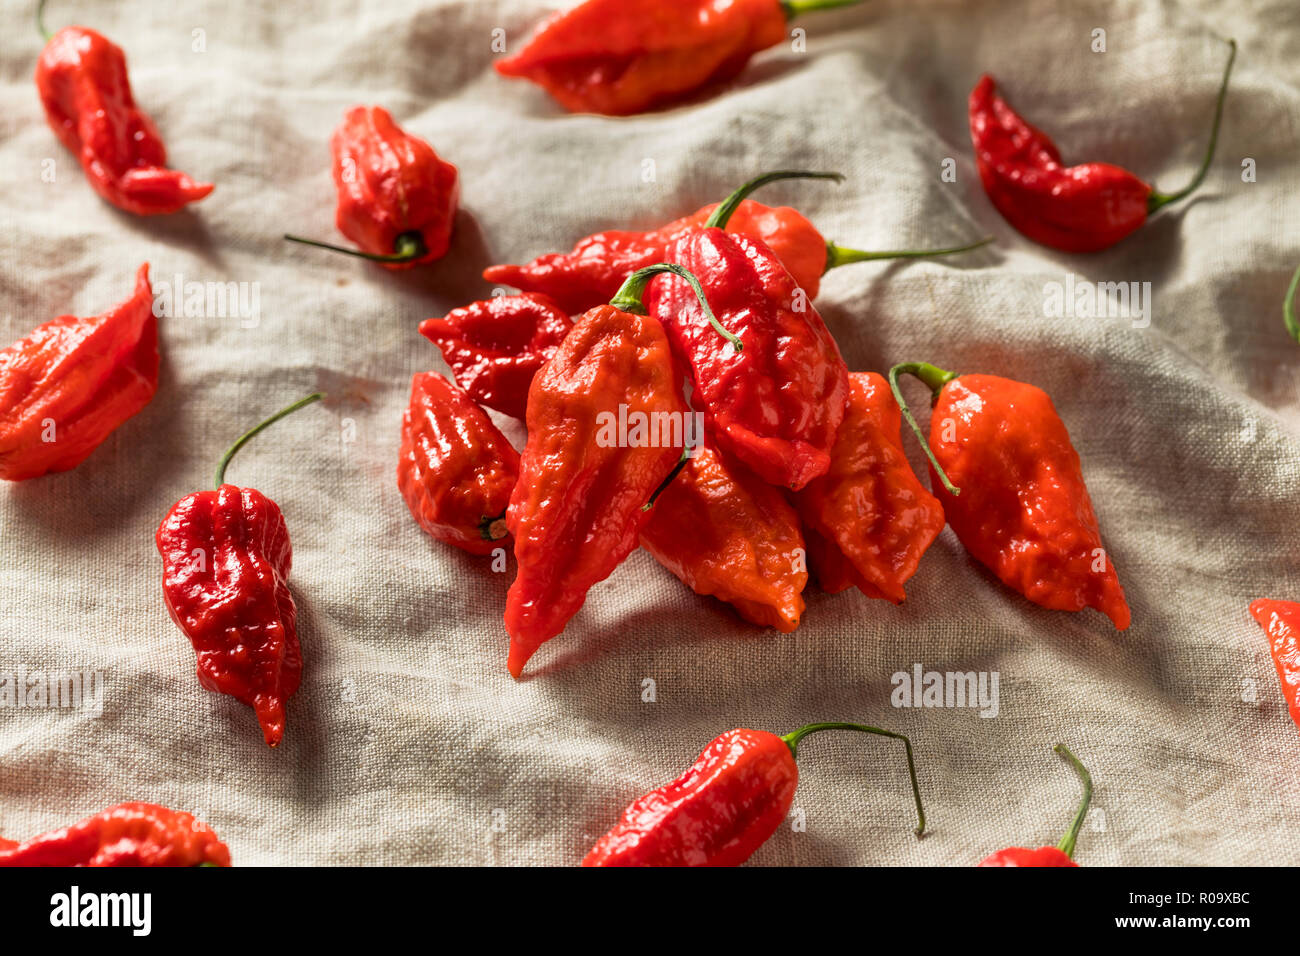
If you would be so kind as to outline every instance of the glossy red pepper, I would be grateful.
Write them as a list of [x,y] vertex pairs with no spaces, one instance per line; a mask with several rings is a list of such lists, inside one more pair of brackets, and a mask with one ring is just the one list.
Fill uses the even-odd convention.
[[978,867],[1078,867],[1072,858],[1076,843],[1090,804],[1093,786],[1090,774],[1084,766],[1064,744],[1058,744],[1054,749],[1069,760],[1083,782],[1084,794],[1079,807],[1068,831],[1056,846],[1045,846],[1034,849],[1014,847],[995,852],[979,863]]
[[231,863],[229,849],[209,827],[189,814],[146,803],[132,802],[114,806],[68,827],[47,833],[22,843],[0,840],[0,866],[30,867],[73,866],[110,867],[171,867],[208,866],[229,867]]
[[300,685],[302,661],[296,626],[296,606],[287,584],[292,561],[291,541],[279,506],[256,490],[225,483],[225,469],[236,452],[266,427],[294,411],[324,397],[318,393],[295,402],[245,433],[228,449],[216,469],[215,490],[192,493],[176,503],[159,525],[155,540],[163,561],[163,596],[170,615],[192,643],[196,652],[200,685],[234,697],[254,709],[268,746],[276,747],[282,739],[285,725],[285,704]]
[[541,86],[568,111],[628,115],[682,100],[706,86],[728,80],[740,72],[754,54],[784,41],[787,20],[802,13],[852,4],[857,0],[594,0],[589,0],[549,18],[520,52],[495,64],[503,76],[525,78]]
[[699,229],[714,216],[727,232],[759,240],[771,249],[810,300],[818,295],[821,278],[830,269],[856,262],[951,255],[979,248],[992,240],[986,239],[967,245],[931,250],[863,251],[828,242],[804,216],[791,207],[768,207],[746,197],[767,183],[791,178],[843,179],[838,173],[786,170],[764,174],[742,185],[721,203],[710,204],[692,214],[650,231],[611,230],[581,239],[570,252],[545,254],[524,265],[493,265],[482,273],[487,281],[549,296],[568,312],[579,313],[609,300],[632,272],[664,258],[682,236]]
[[1257,600],[1250,605],[1250,612],[1265,631],[1269,640],[1271,654],[1282,688],[1283,696],[1293,721],[1300,727],[1300,603],[1276,600]]
[[[172,213],[211,194],[214,185],[197,182],[182,172],[166,168],[166,150],[151,119],[135,105],[122,49],[94,30],[69,25],[50,37],[38,60],[35,80],[48,123],[66,148],[76,156],[90,184],[100,196],[118,208],[140,216]],[[43,0],[38,9],[38,24],[45,33],[40,19]]]
[[595,844],[583,861],[582,866],[737,866],[746,861],[776,830],[788,813],[798,784],[797,747],[803,736],[825,730],[851,730],[903,740],[918,818],[917,837],[924,833],[925,819],[909,738],[901,734],[863,725],[839,722],[810,724],[784,736],[748,729],[731,730],[717,737],[702,752],[694,765],[675,781],[634,801],[624,812],[618,824]]
[[403,416],[397,482],[415,521],[430,535],[473,554],[485,555],[506,544],[505,511],[519,474],[519,456],[508,440],[466,393],[433,372],[413,376],[410,402]]
[[[1130,612],[1114,567],[1102,544],[1096,516],[1082,475],[1080,460],[1048,395],[1034,386],[991,375],[951,373],[925,363],[906,363],[892,368],[889,378],[899,405],[932,462],[931,486],[941,502],[949,524],[968,551],[1008,586],[1044,608],[1074,611],[1090,606],[1106,614],[1120,631],[1130,626]],[[923,380],[935,396],[928,443],[903,400],[896,379],[905,372]]]
[[876,373],[850,373],[851,390],[847,413],[835,440],[827,473],[813,480],[794,498],[800,515],[809,530],[809,560],[821,588],[833,594],[855,585],[866,595],[900,603],[905,597],[903,585],[915,572],[921,558],[946,524],[942,505],[921,484],[913,472],[901,445],[901,412],[886,380]]
[[458,384],[477,402],[519,419],[524,418],[529,387],[537,371],[552,357],[573,324],[568,314],[546,295],[526,293],[521,295],[497,296],[455,309],[444,317],[426,319],[419,327],[420,332],[440,349]]
[[969,98],[969,119],[976,160],[982,183],[993,204],[1013,227],[1036,242],[1068,252],[1093,252],[1110,247],[1141,227],[1151,213],[1193,192],[1204,180],[1215,152],[1229,76],[1236,53],[1235,41],[1230,41],[1231,52],[1218,97],[1208,148],[1198,173],[1188,186],[1172,194],[1158,193],[1131,172],[1107,163],[1090,163],[1066,167],[1055,144],[1045,133],[1024,121],[997,93],[992,76],[983,76]]
[[348,110],[332,137],[333,175],[338,195],[336,228],[360,247],[360,251],[290,235],[285,239],[378,262],[390,270],[405,269],[441,258],[449,248],[459,197],[458,168],[442,160],[428,143],[403,131],[383,107],[357,107]]
[[[647,505],[681,462],[687,436],[688,407],[682,392],[683,372],[658,321],[644,313],[641,297],[648,279],[665,271],[687,274],[676,265],[658,264],[634,274],[611,304],[585,313],[531,385],[526,416],[528,439],[521,458],[519,479],[507,510],[507,526],[514,536],[518,573],[507,595],[505,624],[510,637],[508,669],[515,678],[542,643],[558,635],[584,602],[589,588],[606,577],[637,547],[639,535],[650,517]],[[694,276],[687,279],[698,290]]]
[[0,352],[0,479],[22,480],[75,467],[93,452],[113,431],[151,402],[157,387],[159,363],[157,329],[146,263],[138,270],[134,292],[126,302],[104,314],[86,319],[65,315],[44,323],[23,339]]

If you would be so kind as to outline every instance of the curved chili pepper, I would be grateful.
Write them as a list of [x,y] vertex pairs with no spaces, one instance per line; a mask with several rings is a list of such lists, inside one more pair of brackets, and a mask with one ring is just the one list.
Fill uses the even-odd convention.
[[923,554],[945,526],[943,506],[919,483],[902,448],[900,410],[885,379],[876,373],[850,373],[851,391],[846,416],[838,431],[827,473],[811,481],[794,499],[804,524],[816,534],[809,538],[809,557],[820,587],[833,594],[855,585],[866,595],[900,603],[905,599],[904,584],[914,573]]
[[655,500],[650,521],[641,532],[641,545],[697,594],[713,596],[732,605],[743,618],[764,627],[774,627],[785,634],[796,629],[805,606],[801,595],[809,575],[798,558],[805,545],[797,514],[778,489],[771,487],[712,447],[698,447],[682,470]]
[[1260,599],[1250,604],[1250,612],[1265,631],[1269,639],[1271,655],[1281,684],[1284,698],[1293,721],[1300,727],[1300,603],[1285,601]]
[[729,232],[763,241],[786,267],[809,300],[818,296],[821,278],[828,270],[855,262],[950,255],[972,250],[992,241],[991,237],[969,245],[930,250],[865,251],[848,248],[826,240],[802,214],[789,207],[768,207],[746,197],[765,184],[787,178],[842,180],[840,173],[784,170],[766,173],[742,185],[721,203],[710,204],[690,215],[649,231],[608,230],[582,239],[567,253],[544,254],[525,265],[494,265],[483,271],[484,280],[548,295],[570,313],[579,313],[609,300],[631,273],[665,257],[679,238],[704,226],[715,214],[720,218],[715,224]]
[[332,137],[333,175],[338,194],[336,228],[360,247],[360,251],[286,234],[284,239],[378,262],[393,271],[440,259],[448,250],[459,200],[458,168],[442,160],[427,142],[402,130],[383,107],[357,107],[348,110]]
[[208,866],[229,867],[231,863],[229,849],[207,825],[189,814],[142,802],[129,802],[112,807],[63,829],[47,833],[22,843],[0,840],[0,866],[46,867],[50,866],[133,867],[175,867]]
[[104,199],[124,211],[138,215],[170,214],[211,194],[214,185],[196,182],[184,173],[166,168],[166,150],[151,119],[135,105],[123,50],[92,29],[69,25],[49,37],[41,23],[44,1],[38,6],[37,23],[48,41],[38,60],[35,80],[48,123],[64,146],[76,156],[92,188]]
[[138,269],[134,292],[127,301],[103,315],[87,318],[64,315],[38,326],[31,334],[0,352],[0,479],[22,480],[75,467],[93,452],[114,430],[143,409],[152,399],[157,388],[159,361],[156,318],[153,313],[147,262]]
[[[507,526],[514,536],[518,573],[508,592],[504,622],[511,638],[507,669],[517,678],[530,657],[544,642],[559,634],[584,602],[589,588],[606,577],[634,550],[651,513],[644,506],[671,475],[683,455],[688,407],[682,393],[682,373],[659,322],[646,314],[640,298],[650,277],[669,271],[685,276],[697,291],[700,284],[678,265],[658,264],[635,272],[612,302],[585,313],[531,384],[526,417],[528,439],[520,461],[520,475],[507,510]],[[626,436],[617,435],[614,420],[629,422]],[[635,441],[634,421],[642,416],[647,424]],[[707,312],[704,292],[696,291]],[[673,436],[672,422],[681,424]]]
[[287,583],[292,561],[291,543],[283,516],[276,504],[256,490],[224,482],[225,467],[240,448],[269,425],[324,396],[318,392],[292,404],[243,434],[224,454],[216,469],[215,490],[192,493],[176,503],[159,525],[155,540],[163,561],[163,596],[170,615],[196,648],[199,682],[204,688],[229,695],[253,707],[268,746],[276,747],[282,739],[285,725],[285,704],[299,686],[303,664],[296,628],[296,607]]
[[1091,799],[1093,787],[1090,774],[1074,754],[1063,744],[1059,744],[1053,749],[1067,758],[1081,778],[1084,788],[1083,798],[1068,831],[1056,846],[1033,849],[1014,847],[995,852],[979,863],[978,867],[1078,867],[1072,857],[1078,837],[1087,814]]
[[[926,363],[904,363],[891,369],[890,380],[894,395],[932,463],[931,485],[943,506],[948,521],[967,550],[1008,586],[1033,602],[1050,609],[1076,611],[1090,606],[1106,614],[1120,631],[1128,628],[1131,615],[1114,567],[1102,544],[1096,516],[1084,482],[1079,457],[1048,395],[1036,387],[996,376],[947,372]],[[930,387],[935,397],[928,443],[902,398],[896,377],[911,373]]]
[[713,0],[587,0],[576,7],[549,17],[519,54],[496,62],[496,70],[504,76],[525,78],[541,86],[567,110],[625,116],[678,101],[707,86],[720,83],[739,74],[754,54],[784,41],[787,20],[807,12],[849,5],[860,0],[736,0],[724,4]]
[[789,812],[798,782],[797,745],[804,736],[825,730],[851,730],[903,740],[918,818],[917,837],[924,833],[925,817],[915,771],[911,743],[905,735],[863,725],[837,722],[809,724],[783,736],[749,729],[731,730],[717,737],[704,749],[694,765],[673,782],[631,803],[616,826],[598,841],[582,862],[582,866],[737,866],[746,861],[769,838]]
[[415,520],[430,535],[473,554],[485,555],[506,544],[505,510],[519,474],[519,455],[500,431],[466,393],[433,372],[414,375],[409,405],[403,414],[400,455],[397,470],[398,486]]
[[1103,162],[1065,167],[1055,143],[1043,132],[1021,119],[996,92],[994,78],[984,74],[969,98],[970,127],[980,178],[993,204],[1012,226],[1035,242],[1068,252],[1093,252],[1110,247],[1141,227],[1151,213],[1192,193],[1204,180],[1215,152],[1229,77],[1236,54],[1236,41],[1229,41],[1231,51],[1218,95],[1209,144],[1200,169],[1189,185],[1173,194],[1159,193],[1131,172]]
[[1295,301],[1300,284],[1300,268],[1294,273],[1283,304],[1284,323],[1288,334],[1300,344],[1300,322],[1297,318],[1295,310]]
[[521,420],[525,414],[529,386],[536,373],[552,356],[573,325],[569,315],[547,296],[532,293],[508,296],[496,296],[455,309],[442,318],[430,318],[421,323],[418,331],[439,348],[459,384],[474,401]]

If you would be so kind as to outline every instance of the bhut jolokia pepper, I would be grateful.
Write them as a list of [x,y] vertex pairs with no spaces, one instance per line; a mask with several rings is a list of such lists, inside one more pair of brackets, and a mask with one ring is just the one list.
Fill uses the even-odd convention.
[[905,735],[860,724],[835,722],[810,724],[783,736],[750,729],[735,729],[718,736],[703,751],[693,766],[671,783],[636,800],[624,812],[618,824],[597,842],[582,862],[582,866],[736,866],[745,862],[773,833],[788,813],[798,784],[797,747],[803,736],[826,730],[849,730],[893,738],[903,741],[918,818],[917,837],[925,831],[925,817],[909,739]]
[[256,490],[225,483],[225,471],[233,455],[263,429],[294,411],[324,397],[318,392],[289,405],[244,434],[224,453],[215,473],[215,490],[192,493],[174,504],[156,532],[156,543],[163,560],[163,595],[170,615],[195,646],[200,684],[206,688],[232,696],[254,709],[268,746],[277,747],[284,733],[286,703],[300,685],[302,658],[296,627],[296,606],[287,584],[293,558],[289,535],[280,507]]
[[519,455],[501,432],[465,392],[433,372],[414,375],[409,404],[403,415],[397,479],[400,491],[417,523],[430,535],[473,554],[487,554],[506,543],[505,511],[519,474]]
[[1250,604],[1250,612],[1264,629],[1269,639],[1271,655],[1282,686],[1283,696],[1293,721],[1300,727],[1300,603],[1286,601],[1261,599]]
[[457,382],[475,401],[516,418],[524,419],[529,386],[536,373],[552,356],[572,327],[572,320],[560,306],[547,296],[533,293],[518,295],[496,296],[455,309],[442,318],[431,318],[421,323],[419,331],[440,349]]
[[76,26],[65,27],[50,37],[41,20],[45,0],[38,6],[37,23],[48,41],[38,61],[34,78],[47,119],[62,144],[76,156],[90,184],[101,197],[124,211],[139,215],[170,214],[212,193],[213,184],[196,182],[184,173],[166,168],[166,150],[151,119],[135,105],[122,49],[94,30]]
[[[1130,612],[1113,564],[1102,545],[1096,516],[1083,479],[1079,458],[1048,395],[1034,386],[991,375],[952,373],[923,362],[895,365],[889,376],[894,395],[932,463],[931,483],[949,522],[967,550],[1008,586],[1044,608],[1074,611],[1090,606],[1102,612],[1122,631],[1130,625]],[[912,374],[932,389],[934,400],[928,443],[899,392],[898,375]]]
[[714,448],[705,446],[695,449],[691,458],[655,501],[651,519],[641,532],[641,544],[655,559],[700,595],[711,595],[732,605],[745,620],[788,633],[797,627],[804,608],[802,594],[808,575],[803,554],[805,546],[797,514],[780,492]]
[[530,657],[546,641],[559,634],[582,605],[591,586],[607,577],[637,546],[639,535],[651,515],[645,506],[684,459],[688,408],[682,392],[683,372],[658,321],[645,313],[641,300],[647,281],[667,271],[685,276],[708,311],[699,283],[678,265],[657,264],[635,272],[611,303],[585,313],[531,384],[526,415],[528,439],[520,461],[520,475],[507,510],[507,527],[514,536],[518,573],[508,593],[504,622],[510,637],[508,669],[517,678]]
[[984,75],[969,98],[969,119],[976,160],[982,183],[993,204],[1013,227],[1036,242],[1068,252],[1092,252],[1110,247],[1141,227],[1152,213],[1192,193],[1202,183],[1213,161],[1230,73],[1236,53],[1236,42],[1230,40],[1231,52],[1218,95],[1209,143],[1200,169],[1188,186],[1173,193],[1159,193],[1131,172],[1110,164],[1097,162],[1065,167],[1055,144],[1045,133],[1024,121],[997,95],[994,78]]
[[360,251],[290,235],[286,239],[378,262],[393,271],[440,259],[448,250],[459,199],[458,168],[442,160],[428,143],[403,131],[383,107],[357,107],[348,110],[332,137],[333,175],[338,195],[336,228],[360,247]]
[[1059,744],[1053,749],[1069,760],[1083,782],[1084,792],[1082,800],[1068,831],[1056,846],[1045,846],[1035,849],[1012,847],[995,852],[979,863],[978,867],[1078,867],[1072,858],[1076,843],[1090,804],[1093,786],[1090,774],[1074,754],[1063,744]]
[[148,867],[231,866],[229,849],[209,827],[189,814],[149,803],[131,802],[114,806],[68,827],[47,833],[22,843],[0,840],[0,866],[31,867],[57,866],[126,867]]
[[0,479],[21,480],[75,467],[94,451],[113,431],[147,405],[156,392],[159,366],[157,331],[146,262],[138,269],[134,292],[126,302],[104,314],[86,319],[65,315],[44,323],[23,339],[0,352]]
[[520,52],[495,64],[503,76],[525,78],[541,86],[567,110],[626,116],[684,99],[704,87],[735,77],[755,54],[784,40],[787,21],[803,13],[855,4],[861,0],[589,0],[549,18]]
[[794,500],[808,532],[808,556],[820,587],[833,594],[855,585],[866,595],[899,603],[905,599],[904,584],[914,573],[923,554],[945,526],[944,511],[938,500],[920,484],[902,449],[900,410],[885,379],[878,374],[853,372],[850,376],[851,390],[846,416],[838,431],[827,473],[811,481]]
[[797,178],[842,180],[839,173],[796,170],[782,170],[763,174],[741,186],[721,203],[711,204],[692,214],[650,231],[613,230],[594,234],[579,241],[570,252],[545,254],[524,265],[493,265],[482,273],[487,281],[548,295],[569,313],[579,313],[609,300],[632,271],[663,259],[681,236],[700,228],[716,214],[719,225],[728,232],[760,240],[772,250],[810,300],[818,295],[821,277],[831,269],[854,262],[949,255],[976,249],[992,240],[988,238],[972,244],[932,250],[864,251],[841,246],[826,239],[803,214],[790,207],[769,207],[748,198],[757,188],[774,181]]

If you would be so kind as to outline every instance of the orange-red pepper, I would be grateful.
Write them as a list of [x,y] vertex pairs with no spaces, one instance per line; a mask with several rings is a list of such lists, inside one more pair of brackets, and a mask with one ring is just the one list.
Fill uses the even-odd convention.
[[1287,601],[1261,599],[1250,604],[1250,612],[1265,631],[1269,640],[1271,654],[1282,688],[1283,696],[1293,721],[1300,727],[1300,603]]
[[157,330],[146,263],[138,270],[134,292],[126,302],[104,314],[86,319],[65,315],[44,323],[23,339],[0,352],[0,479],[22,480],[75,467],[93,452],[113,431],[149,404],[157,388],[159,362]]
[[47,833],[22,843],[0,840],[0,866],[33,867],[59,866],[126,867],[183,867],[203,865],[225,867],[231,866],[229,849],[208,826],[189,814],[149,803],[131,802],[111,807],[68,827]]
[[1069,829],[1056,846],[1043,846],[1035,849],[1012,847],[995,852],[980,862],[978,867],[1078,867],[1072,856],[1091,801],[1093,786],[1089,772],[1073,753],[1063,744],[1058,744],[1054,749],[1070,761],[1083,783],[1084,793],[1079,807]]

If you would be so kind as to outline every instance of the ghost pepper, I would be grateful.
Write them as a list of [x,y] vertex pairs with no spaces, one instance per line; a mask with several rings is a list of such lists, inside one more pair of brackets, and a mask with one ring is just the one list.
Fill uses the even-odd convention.
[[1073,753],[1063,744],[1057,744],[1054,750],[1068,759],[1083,783],[1084,791],[1081,802],[1069,829],[1056,846],[1045,846],[1034,849],[1012,847],[995,852],[979,863],[977,867],[1078,867],[1072,858],[1075,847],[1091,801],[1093,786],[1089,772]]
[[126,302],[104,314],[87,319],[64,315],[39,326],[31,334],[0,352],[0,479],[22,480],[75,467],[93,452],[113,431],[151,402],[157,387],[159,363],[157,331],[146,262],[137,272],[134,292]]
[[163,561],[163,596],[171,617],[191,641],[196,651],[199,683],[207,689],[227,694],[253,707],[268,746],[276,747],[284,735],[286,703],[300,685],[302,661],[296,626],[296,607],[287,583],[292,561],[290,538],[279,506],[256,490],[224,482],[226,467],[240,448],[272,423],[324,396],[317,392],[290,405],[243,434],[224,454],[215,473],[215,490],[192,493],[176,503],[159,525],[155,540]]
[[31,867],[179,867],[206,866],[229,867],[231,863],[229,849],[209,827],[189,814],[149,803],[131,802],[114,806],[68,827],[41,835],[22,843],[0,840],[0,866]]
[[[890,382],[896,399],[932,464],[931,483],[950,524],[967,550],[1008,586],[1044,608],[1074,611],[1090,606],[1107,615],[1119,631],[1128,628],[1131,615],[1114,567],[1102,544],[1097,519],[1083,478],[1079,457],[1049,396],[1034,386],[991,375],[952,373],[925,363],[903,363],[890,370]],[[918,377],[934,394],[930,437],[927,441],[898,390],[898,376],[905,373]]]
[[1269,639],[1271,655],[1282,687],[1283,696],[1293,721],[1300,727],[1300,603],[1276,600],[1257,600],[1250,605],[1250,612],[1264,629]]

